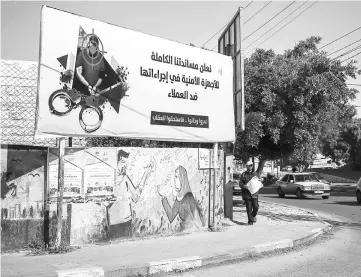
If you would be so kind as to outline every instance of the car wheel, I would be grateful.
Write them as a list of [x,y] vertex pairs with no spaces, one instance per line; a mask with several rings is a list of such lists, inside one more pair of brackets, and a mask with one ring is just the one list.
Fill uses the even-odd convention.
[[297,188],[296,193],[297,198],[300,199],[304,196],[303,195],[300,188]]
[[279,186],[277,189],[277,190],[279,198],[284,198],[285,196],[285,192],[284,194],[282,190]]
[[360,203],[361,203],[361,191],[357,191],[356,195],[357,197],[357,202]]
[[329,196],[322,196],[323,199],[329,199]]

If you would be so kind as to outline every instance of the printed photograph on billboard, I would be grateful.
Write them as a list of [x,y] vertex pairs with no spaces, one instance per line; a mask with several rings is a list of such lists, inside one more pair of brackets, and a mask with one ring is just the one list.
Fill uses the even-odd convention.
[[233,97],[233,67],[231,58],[214,52],[194,47],[91,19],[43,6],[41,14],[41,25],[39,71],[36,123],[36,131],[41,134],[69,136],[110,136],[145,139],[198,142],[222,142],[235,140]]

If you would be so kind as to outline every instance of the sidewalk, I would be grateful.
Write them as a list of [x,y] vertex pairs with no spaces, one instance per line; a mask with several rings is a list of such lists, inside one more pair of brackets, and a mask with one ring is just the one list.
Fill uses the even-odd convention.
[[260,209],[257,223],[252,226],[246,225],[247,219],[244,205],[235,201],[234,214],[234,222],[225,219],[220,231],[213,232],[204,231],[195,233],[175,236],[148,238],[137,240],[120,242],[107,245],[85,247],[76,251],[64,254],[37,256],[25,256],[21,254],[2,254],[2,276],[10,277],[15,276],[60,276],[64,277],[93,276],[140,276],[209,265],[231,260],[245,258],[251,254],[282,248],[291,247],[312,239],[332,227],[316,216],[304,210],[260,201]]

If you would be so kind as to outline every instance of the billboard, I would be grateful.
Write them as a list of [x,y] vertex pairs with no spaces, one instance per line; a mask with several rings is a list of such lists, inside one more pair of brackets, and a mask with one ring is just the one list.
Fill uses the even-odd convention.
[[42,10],[36,124],[36,131],[43,134],[70,136],[110,136],[145,139],[196,142],[223,142],[235,140],[233,97],[233,70],[231,58],[214,52],[178,43],[51,8],[43,6]]

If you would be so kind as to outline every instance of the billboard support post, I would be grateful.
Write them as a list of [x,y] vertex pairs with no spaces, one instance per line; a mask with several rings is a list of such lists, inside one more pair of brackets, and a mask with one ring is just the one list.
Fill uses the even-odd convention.
[[63,203],[64,181],[64,165],[65,143],[65,138],[58,138],[57,141],[59,152],[58,174],[58,187],[57,208],[57,234],[55,244],[55,248],[59,250],[61,243],[62,223]]
[[[211,164],[209,164],[209,182],[209,186],[208,205],[208,227],[211,231],[212,230],[211,217],[211,191],[212,185],[211,187],[212,179],[212,173]],[[209,160],[211,160],[211,151],[209,151]]]
[[217,162],[218,154],[218,142],[214,143],[214,147],[213,156],[214,154],[213,161],[213,166],[214,170],[213,179],[213,205],[212,210],[213,210],[212,214],[213,216],[212,225],[212,229],[216,228],[215,227],[215,211],[216,193],[216,171],[218,160]]

